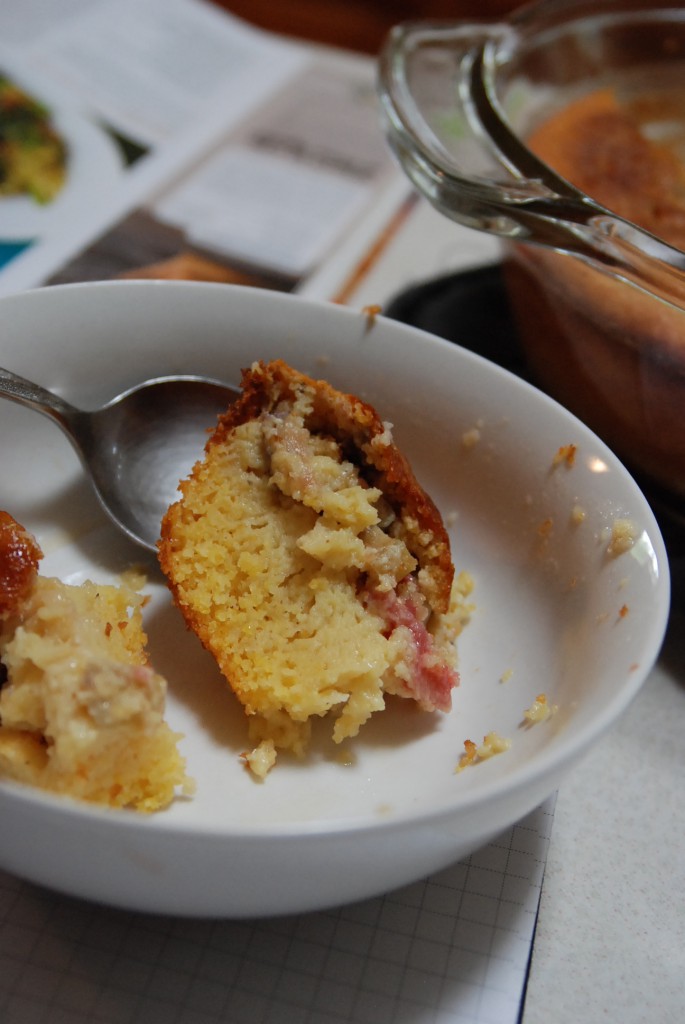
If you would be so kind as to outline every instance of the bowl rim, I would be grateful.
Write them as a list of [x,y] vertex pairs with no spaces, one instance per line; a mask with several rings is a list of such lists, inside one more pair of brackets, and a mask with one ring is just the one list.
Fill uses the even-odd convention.
[[[134,811],[106,808],[83,803],[69,797],[46,793],[10,780],[0,780],[0,800],[18,801],[31,810],[62,815],[75,822],[148,832],[181,838],[191,837],[224,842],[356,834],[393,830],[413,826],[437,824],[458,814],[506,799],[529,787],[535,779],[552,778],[581,755],[607,731],[638,693],[658,657],[668,624],[671,591],[668,557],[661,531],[654,515],[637,483],[615,454],[590,429],[556,401],[527,382],[481,356],[426,331],[380,316],[386,324],[401,332],[422,336],[426,341],[447,350],[457,350],[461,359],[474,362],[487,372],[504,377],[526,393],[535,393],[535,400],[550,404],[583,435],[591,438],[595,447],[621,475],[639,504],[652,546],[656,566],[653,617],[645,649],[648,656],[630,673],[600,713],[575,736],[561,734],[505,777],[482,782],[476,789],[459,793],[437,806],[397,813],[386,818],[368,817],[289,822],[264,825],[234,825],[222,822],[219,827],[167,819],[163,811],[147,817]],[[227,285],[202,282],[137,280],[75,283],[36,289],[0,298],[0,310],[17,304],[61,302],[64,295],[74,296],[77,303],[81,294],[103,291],[122,294],[138,292],[157,297],[170,291],[242,296],[241,301],[307,308],[311,315],[344,318],[366,316],[364,311],[294,294],[242,285]]]

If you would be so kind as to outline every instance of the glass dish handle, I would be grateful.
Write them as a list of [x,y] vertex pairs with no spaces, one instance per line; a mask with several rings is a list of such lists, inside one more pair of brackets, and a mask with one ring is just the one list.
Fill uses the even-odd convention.
[[[638,284],[647,284],[679,304],[685,306],[685,255],[590,199],[535,156],[516,135],[507,122],[494,94],[491,68],[494,52],[510,45],[516,37],[514,26],[505,23],[469,24],[418,21],[400,24],[392,30],[380,54],[378,87],[383,121],[389,145],[413,185],[443,214],[467,226],[514,241],[530,242],[582,257],[598,267],[624,273]],[[658,272],[654,269],[655,257],[662,264]]]

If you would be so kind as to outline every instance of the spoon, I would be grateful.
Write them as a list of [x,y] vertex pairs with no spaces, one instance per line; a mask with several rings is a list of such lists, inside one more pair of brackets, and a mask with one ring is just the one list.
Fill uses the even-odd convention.
[[201,456],[206,435],[220,413],[224,412],[238,394],[237,389],[218,381],[196,376],[165,376],[146,381],[127,390],[97,410],[83,411],[46,389],[6,369],[0,368],[0,395],[44,414],[60,427],[72,443],[92,481],[97,497],[114,524],[135,542],[155,552],[163,514],[176,498],[178,485]]

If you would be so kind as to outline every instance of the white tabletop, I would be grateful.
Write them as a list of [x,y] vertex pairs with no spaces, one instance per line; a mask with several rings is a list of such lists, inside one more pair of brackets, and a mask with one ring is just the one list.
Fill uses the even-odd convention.
[[668,634],[659,662],[636,699],[606,738],[562,785],[557,797],[524,1014],[524,1024],[564,1024],[578,1021],[681,1022],[685,1009],[685,734],[685,599],[683,566],[673,565],[675,592]]

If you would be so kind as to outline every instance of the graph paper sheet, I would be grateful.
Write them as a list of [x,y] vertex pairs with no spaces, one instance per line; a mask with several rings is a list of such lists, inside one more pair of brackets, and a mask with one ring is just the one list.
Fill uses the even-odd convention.
[[255,921],[221,921],[172,918],[112,910],[49,892],[0,872],[0,1020],[5,1024],[266,1024],[514,1024],[519,1019],[553,814],[553,798],[483,849],[446,870],[387,895],[330,911]]

